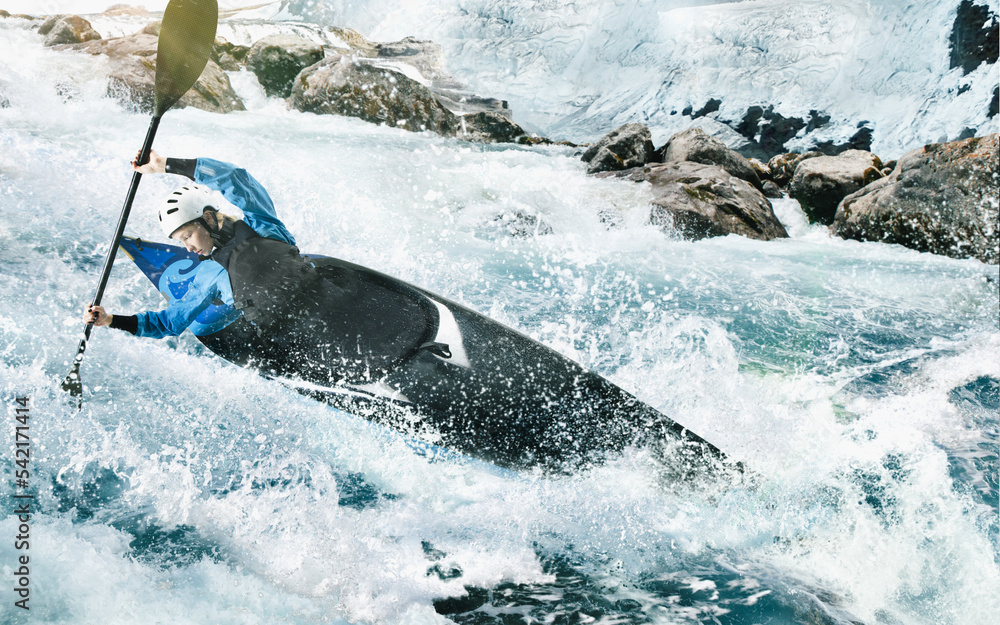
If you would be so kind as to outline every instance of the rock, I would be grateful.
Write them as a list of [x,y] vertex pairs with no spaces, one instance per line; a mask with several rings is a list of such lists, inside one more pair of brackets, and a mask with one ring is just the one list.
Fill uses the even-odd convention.
[[433,80],[446,76],[444,69],[444,56],[441,46],[431,41],[421,40],[414,37],[407,37],[399,41],[395,42],[375,44],[375,56],[384,59],[394,59],[405,63],[417,69],[424,78]]
[[838,204],[848,195],[882,177],[882,163],[873,153],[857,150],[849,150],[837,156],[820,156],[799,161],[790,185],[790,195],[798,201],[811,222],[829,225],[833,222]]
[[758,190],[762,189],[761,180],[748,161],[742,156],[717,139],[705,133],[699,128],[691,128],[673,136],[659,151],[660,159],[663,163],[686,161],[718,166],[735,176],[753,185]]
[[11,14],[5,10],[0,9],[0,18],[8,18],[12,15]]
[[149,11],[142,7],[125,4],[116,4],[108,7],[103,13],[103,15],[112,16],[146,16],[150,15]]
[[[141,33],[134,35],[65,46],[65,48],[96,54],[104,54],[112,60],[108,81],[108,94],[137,109],[149,113],[153,110],[155,87],[155,69],[157,46],[157,36]],[[213,112],[223,113],[245,109],[242,101],[232,88],[227,75],[214,62],[209,61],[197,82],[173,107],[178,108],[189,106]]]
[[[712,99],[703,108],[695,113],[690,105],[681,114],[696,118],[701,117],[698,123],[707,133],[720,139],[728,146],[743,156],[768,161],[776,156],[787,152],[786,144],[794,139],[798,143],[808,140],[819,130],[828,127],[831,121],[831,115],[821,110],[810,110],[807,117],[787,117],[776,111],[772,105],[749,105],[741,117],[731,118],[721,113],[724,108],[719,100]],[[847,141],[838,144],[828,140],[815,141],[810,151],[818,151],[831,156],[853,149],[870,151],[873,138],[872,122],[862,121],[856,124],[857,129]],[[724,128],[740,139],[734,140],[719,129],[706,127],[710,123]],[[844,121],[835,124],[842,133]]]
[[291,95],[293,81],[302,70],[323,60],[325,54],[322,46],[303,37],[293,35],[279,34],[268,36],[256,42],[251,46],[246,59],[247,68],[255,74],[268,96],[285,97]]
[[763,194],[770,199],[779,199],[784,198],[784,195],[779,187],[771,180],[768,180],[763,183]]
[[932,144],[905,154],[889,177],[881,179],[846,197],[838,208],[832,231],[843,238],[901,244],[909,248],[959,258],[975,258],[985,263],[996,264],[1000,261],[1000,225],[998,211],[998,159],[998,134],[943,144]]
[[[108,78],[108,95],[131,106],[136,110],[151,114],[154,108],[155,94],[155,55],[147,57],[128,57],[116,63]],[[227,75],[218,65],[210,61],[193,87],[181,97],[173,108],[181,108],[189,106],[212,112],[223,113],[246,110],[243,102],[233,90]]]
[[158,37],[159,35],[162,23],[160,20],[148,23],[142,30],[135,34],[143,34],[152,35]]
[[797,166],[803,160],[823,156],[822,152],[808,152],[804,154],[794,153],[789,153],[777,155],[771,158],[768,163],[768,169],[771,175],[771,179],[779,186],[785,186],[790,182]]
[[484,234],[491,235],[508,236],[516,238],[524,238],[552,234],[553,230],[551,226],[537,215],[520,209],[516,209],[512,211],[502,213],[494,216],[483,224]]
[[345,56],[332,56],[303,70],[295,79],[290,100],[291,105],[300,111],[357,117],[373,123],[401,127],[413,131],[431,130],[447,136],[454,136],[460,127],[457,117],[441,105],[430,91],[418,82],[398,72],[373,66]]
[[694,119],[700,118],[719,111],[722,101],[718,99],[710,98],[702,108],[697,111],[693,111],[693,106],[689,105],[682,110],[682,115],[690,116]]
[[725,235],[733,233],[760,240],[788,237],[787,233],[775,215],[769,201],[749,183],[730,174],[719,166],[686,161],[650,165],[618,174],[607,174],[638,181],[647,181],[651,183],[654,196],[650,222],[661,227],[672,227],[687,238],[694,239]]
[[69,16],[66,14],[54,14],[46,18],[39,27],[37,32],[41,35],[45,35],[49,34],[56,24],[58,22],[62,19]]
[[354,30],[341,28],[330,28],[329,31],[348,47],[334,46],[337,53],[354,58],[357,62],[398,72],[412,78],[427,87],[442,106],[457,116],[466,116],[483,112],[500,114],[510,119],[511,113],[505,101],[495,98],[479,96],[468,91],[465,86],[446,72],[442,47],[433,42],[408,37],[396,42],[382,43],[371,42]]
[[461,118],[462,129],[459,136],[468,140],[483,142],[515,142],[525,135],[524,130],[505,116],[498,113],[482,112],[465,116]]
[[811,123],[797,117],[787,118],[778,113],[774,113],[774,107],[749,106],[743,118],[735,127],[736,131],[750,140],[751,145],[744,148],[744,154],[764,159],[768,159],[773,155],[784,150],[784,144],[797,135],[799,131]]
[[330,27],[329,30],[339,39],[348,45],[352,51],[361,55],[372,57],[377,56],[377,44],[370,41],[354,29],[338,27]]
[[94,30],[89,22],[80,16],[69,15],[56,20],[48,31],[44,42],[44,46],[79,43],[101,39],[100,35]]
[[98,40],[77,44],[64,45],[59,48],[89,53],[93,55],[103,54],[113,61],[118,61],[131,56],[146,57],[155,57],[157,50],[157,36],[141,32],[134,35]]
[[645,125],[637,123],[630,123],[622,126],[605,136],[585,151],[582,157],[583,161],[589,164],[587,174],[609,171],[619,171],[642,166],[652,161],[655,157],[655,150],[652,143],[650,130]]
[[746,158],[748,163],[757,175],[759,180],[762,182],[771,180],[771,174],[770,169],[767,164],[755,158]]
[[570,148],[578,148],[580,146],[571,142],[563,140],[559,141],[553,141],[547,138],[532,134],[533,135],[523,135],[517,139],[517,143],[524,145],[534,146],[539,145],[558,145]]
[[211,59],[225,71],[238,71],[245,66],[250,47],[231,43],[223,38],[217,37],[214,43]]
[[826,155],[833,156],[838,155],[851,150],[870,151],[873,138],[873,130],[870,126],[870,122],[866,121],[862,121],[857,124],[858,129],[845,143],[835,143],[829,140],[816,142],[812,150],[818,151]]

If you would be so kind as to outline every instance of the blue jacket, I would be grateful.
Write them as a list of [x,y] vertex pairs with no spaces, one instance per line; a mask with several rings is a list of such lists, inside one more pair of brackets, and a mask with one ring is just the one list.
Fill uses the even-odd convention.
[[[194,181],[219,191],[230,202],[244,212],[244,222],[262,236],[295,245],[294,239],[277,216],[271,199],[262,185],[243,169],[228,163],[206,158],[198,158]],[[217,298],[230,305],[234,303],[228,271],[215,261],[208,259],[199,263],[193,280],[187,292],[182,298],[174,300],[165,309],[158,311],[149,311],[137,314],[138,324],[137,336],[160,338],[179,335]]]

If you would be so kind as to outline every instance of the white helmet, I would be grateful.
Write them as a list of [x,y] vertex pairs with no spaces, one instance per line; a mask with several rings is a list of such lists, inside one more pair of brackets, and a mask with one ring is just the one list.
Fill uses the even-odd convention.
[[166,197],[159,211],[159,218],[162,230],[168,238],[179,228],[192,221],[201,219],[206,209],[216,210],[212,193],[208,188],[201,185],[192,184],[177,189]]

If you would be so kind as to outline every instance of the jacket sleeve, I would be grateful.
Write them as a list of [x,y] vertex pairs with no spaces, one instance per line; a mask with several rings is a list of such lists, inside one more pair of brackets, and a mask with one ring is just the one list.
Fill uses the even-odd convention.
[[180,334],[220,295],[220,291],[215,280],[199,280],[197,275],[187,292],[183,297],[173,300],[165,309],[158,311],[148,311],[136,315],[138,323],[137,336],[153,338],[163,338],[167,336],[176,336]]
[[222,193],[225,198],[243,212],[248,225],[263,236],[284,241],[292,245],[296,244],[294,238],[278,218],[272,201],[264,187],[245,170],[228,163],[207,158],[198,158],[194,178],[196,183],[203,184]]

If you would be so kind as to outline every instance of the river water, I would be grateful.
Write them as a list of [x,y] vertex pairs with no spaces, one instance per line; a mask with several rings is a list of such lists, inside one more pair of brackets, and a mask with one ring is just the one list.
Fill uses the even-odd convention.
[[[300,114],[264,97],[251,75],[231,76],[250,111],[226,116],[186,109],[167,113],[156,141],[158,152],[179,157],[207,156],[238,163],[264,183],[303,251],[340,256],[424,286],[529,334],[613,381],[697,432],[752,469],[758,480],[707,485],[669,483],[643,449],[567,475],[500,475],[474,463],[428,459],[397,437],[213,357],[190,335],[156,342],[97,328],[83,364],[85,400],[80,411],[59,388],[80,337],[80,312],[91,297],[149,119],[105,98],[101,60],[42,49],[37,35],[9,20],[0,22],[0,89],[10,106],[0,109],[0,391],[3,407],[0,622],[11,623],[785,623],[985,624],[1000,616],[998,549],[998,406],[1000,331],[997,267],[876,244],[843,241],[808,223],[794,200],[774,203],[792,238],[764,243],[733,236],[690,243],[646,223],[652,194],[639,184],[589,178],[573,148],[476,145],[339,118]],[[116,263],[104,301],[110,311],[159,308],[159,296],[125,257]],[[178,180],[145,176],[127,233],[158,239],[153,206]],[[26,487],[15,482],[16,456],[17,397],[29,397],[30,473]],[[30,556],[30,612],[15,606],[18,556]],[[14,546],[23,526],[13,511],[24,500],[31,502],[28,549]]]

